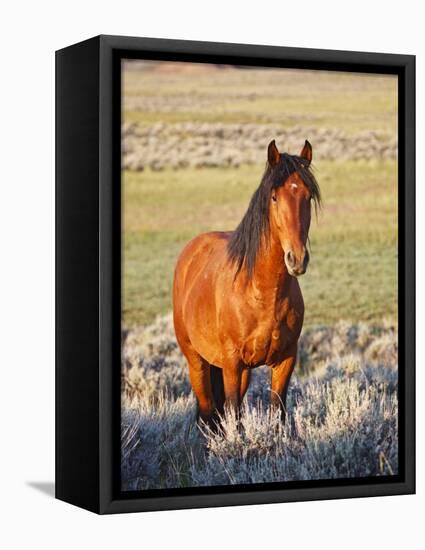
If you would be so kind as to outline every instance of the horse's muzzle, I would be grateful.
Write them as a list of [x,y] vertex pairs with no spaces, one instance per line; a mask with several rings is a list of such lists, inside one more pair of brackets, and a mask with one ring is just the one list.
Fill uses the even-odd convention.
[[290,275],[297,277],[304,274],[306,272],[309,261],[309,255],[308,251],[304,247],[303,253],[298,257],[292,250],[288,250],[285,254],[285,263],[287,268]]

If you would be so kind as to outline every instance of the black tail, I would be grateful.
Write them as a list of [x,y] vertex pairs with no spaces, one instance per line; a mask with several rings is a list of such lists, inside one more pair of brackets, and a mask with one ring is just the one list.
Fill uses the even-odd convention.
[[223,374],[222,369],[215,366],[211,364],[211,382],[213,395],[217,411],[222,415],[224,414],[225,394],[224,389]]

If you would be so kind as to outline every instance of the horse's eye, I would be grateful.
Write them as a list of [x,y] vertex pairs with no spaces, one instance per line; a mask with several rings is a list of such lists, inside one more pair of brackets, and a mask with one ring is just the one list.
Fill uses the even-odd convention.
[[275,195],[272,195],[272,199],[275,203],[276,201],[277,200]]

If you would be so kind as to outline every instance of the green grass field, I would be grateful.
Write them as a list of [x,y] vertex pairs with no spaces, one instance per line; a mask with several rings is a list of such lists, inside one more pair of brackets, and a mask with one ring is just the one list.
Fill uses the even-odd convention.
[[[310,232],[312,256],[308,271],[300,280],[306,303],[305,326],[334,324],[339,319],[375,322],[395,315],[397,286],[396,273],[397,249],[396,189],[397,169],[395,161],[388,160],[377,163],[353,161],[335,162],[320,162],[315,172],[323,193],[323,208],[313,220]],[[125,172],[123,179],[124,213],[123,217],[124,255],[123,305],[124,325],[129,326],[152,323],[156,315],[171,311],[171,290],[174,265],[179,253],[187,241],[199,233],[212,230],[227,230],[235,228],[242,216],[253,192],[259,183],[263,170],[262,166],[236,168],[215,168],[134,172]]]
[[195,65],[195,72],[187,72],[186,68],[181,72],[125,71],[123,85],[125,92],[124,108],[126,122],[136,121],[148,124],[160,121],[165,123],[188,122],[225,122],[258,123],[266,121],[282,124],[287,128],[298,125],[325,128],[337,128],[349,133],[372,129],[394,134],[396,130],[397,88],[396,80],[391,76],[292,70],[248,70],[236,71],[228,69],[206,71]]
[[[163,150],[165,158],[177,150],[189,160],[202,149],[209,151],[219,145],[235,149],[232,138],[227,141],[209,130],[211,123],[228,124],[271,124],[283,130],[293,129],[296,140],[290,147],[298,147],[298,134],[308,139],[312,129],[320,130],[313,143],[315,171],[323,196],[323,208],[311,228],[312,257],[308,271],[300,280],[306,303],[305,326],[330,325],[341,319],[381,323],[384,317],[394,317],[396,313],[397,275],[397,159],[390,155],[367,159],[368,142],[362,137],[362,132],[373,132],[382,140],[395,140],[397,125],[397,80],[392,76],[288,70],[243,70],[210,66],[149,63],[134,67],[130,61],[123,72],[123,119],[125,123],[160,124],[163,133],[144,136],[142,158]],[[146,162],[144,171],[127,171],[123,173],[123,322],[125,326],[145,325],[172,309],[171,290],[175,262],[186,242],[201,232],[234,229],[245,212],[250,198],[261,179],[264,165],[223,166],[219,153],[217,167],[189,167],[173,169],[164,164],[162,171],[153,171]],[[173,123],[193,122],[190,130],[198,140],[194,150],[172,137]],[[326,155],[336,140],[342,151],[355,147],[346,136],[356,136],[359,160],[334,160]],[[254,129],[250,147],[261,152],[264,142],[264,163],[267,143],[275,135],[256,137]],[[136,148],[143,140],[135,133],[132,143]],[[236,147],[249,147],[243,140]],[[332,138],[326,137],[328,131],[333,131]],[[288,143],[277,143],[284,148]]]

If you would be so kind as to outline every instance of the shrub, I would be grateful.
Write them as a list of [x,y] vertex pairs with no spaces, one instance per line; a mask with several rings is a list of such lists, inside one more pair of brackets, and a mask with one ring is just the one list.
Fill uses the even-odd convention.
[[196,424],[196,403],[190,388],[186,363],[177,346],[170,315],[159,319],[147,329],[135,329],[126,333],[123,345],[122,410],[122,485],[124,490],[320,479],[388,475],[396,474],[398,469],[397,419],[398,415],[397,388],[397,344],[395,327],[387,323],[380,327],[339,323],[335,328],[323,327],[307,331],[300,340],[300,365],[292,379],[288,395],[288,422],[283,426],[279,414],[269,408],[270,377],[268,367],[261,367],[254,370],[250,387],[242,409],[239,424],[234,414],[229,414],[222,420],[222,432],[214,433],[205,425]]

